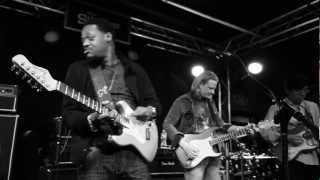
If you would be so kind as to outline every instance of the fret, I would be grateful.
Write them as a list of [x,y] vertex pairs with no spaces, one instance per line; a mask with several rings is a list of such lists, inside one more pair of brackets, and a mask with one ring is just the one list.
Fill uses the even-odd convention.
[[60,91],[61,82],[59,81],[58,80],[57,89]]
[[77,100],[78,94],[77,96],[76,91],[73,97],[73,99]]
[[78,94],[77,101],[80,102],[80,92],[78,92]]
[[96,107],[95,109],[98,113],[99,111],[99,103],[100,102],[96,101]]
[[[94,99],[90,98],[89,97],[90,101],[89,106],[92,107],[90,108],[94,110]],[[91,102],[92,102],[92,103],[91,104]]]
[[99,111],[97,109],[97,105],[95,100],[94,103],[94,110],[97,111]]
[[68,86],[66,84],[66,88],[64,94],[68,95]]
[[72,90],[71,98],[73,98],[75,89],[73,87]]
[[85,103],[86,98],[84,94],[82,98],[82,103],[85,104]]
[[[92,102],[92,106],[91,103],[91,98],[88,99],[90,99],[89,103],[90,101],[89,106],[91,109],[94,109],[94,104]],[[93,98],[92,101],[93,102]]]

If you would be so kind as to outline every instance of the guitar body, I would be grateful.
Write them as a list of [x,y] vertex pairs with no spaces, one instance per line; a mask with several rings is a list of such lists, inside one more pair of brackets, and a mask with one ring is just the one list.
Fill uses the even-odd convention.
[[[288,137],[292,136],[301,137],[298,139],[301,139],[301,143],[298,144],[300,145],[295,145],[289,142],[288,143],[288,159],[289,161],[295,159],[299,154],[299,153],[308,151],[316,149],[319,145],[317,141],[312,137],[308,137],[307,133],[305,130],[293,135],[288,135]],[[282,155],[281,151],[282,147],[281,148],[281,143],[279,143],[272,149],[275,155],[279,157],[280,160],[282,160]]]
[[207,130],[200,134],[185,134],[184,137],[185,141],[188,142],[193,145],[199,149],[199,154],[196,158],[192,159],[189,159],[182,148],[180,147],[176,149],[176,151],[177,157],[183,167],[188,169],[196,167],[198,164],[206,158],[211,157],[217,157],[221,155],[221,153],[219,153],[215,152],[210,142],[212,140],[212,136],[213,128],[211,128]]
[[147,161],[151,162],[154,158],[156,154],[158,146],[158,129],[156,125],[155,121],[141,121],[130,115],[133,111],[129,105],[124,101],[119,101],[117,104],[120,109],[121,114],[123,118],[120,123],[123,125],[123,130],[121,135],[113,135],[109,137],[113,142],[120,146],[126,146],[130,145],[134,146]]

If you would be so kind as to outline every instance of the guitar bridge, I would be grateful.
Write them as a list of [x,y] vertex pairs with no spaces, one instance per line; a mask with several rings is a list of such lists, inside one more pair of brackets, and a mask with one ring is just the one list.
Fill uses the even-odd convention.
[[148,123],[148,127],[146,129],[146,140],[150,140],[151,139],[151,135],[150,130],[151,123]]

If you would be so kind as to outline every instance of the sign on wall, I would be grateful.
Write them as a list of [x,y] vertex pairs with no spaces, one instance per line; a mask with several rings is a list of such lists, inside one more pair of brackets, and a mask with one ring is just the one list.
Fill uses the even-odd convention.
[[70,1],[64,18],[64,27],[67,29],[80,32],[81,29],[83,25],[88,19],[96,17],[103,18],[104,18],[110,22],[111,22],[114,27],[117,31],[116,37],[116,41],[121,43],[128,44],[128,24],[129,18],[121,14],[112,11],[107,9],[107,7],[101,8],[94,6],[94,5],[76,1]]

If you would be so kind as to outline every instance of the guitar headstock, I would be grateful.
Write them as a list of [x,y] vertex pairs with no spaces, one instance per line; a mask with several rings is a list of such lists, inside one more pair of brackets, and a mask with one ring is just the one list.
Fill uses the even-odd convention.
[[[23,74],[22,79],[28,79],[27,81],[30,85],[33,81],[37,83],[32,85],[33,88],[37,88],[40,92],[41,88],[43,88],[49,91],[52,91],[57,89],[57,81],[51,77],[51,76],[48,70],[38,66],[34,65],[23,55],[20,54],[15,56],[12,59],[13,65],[11,69],[11,70],[16,72],[14,73],[17,75]],[[41,87],[38,86],[40,85]]]

